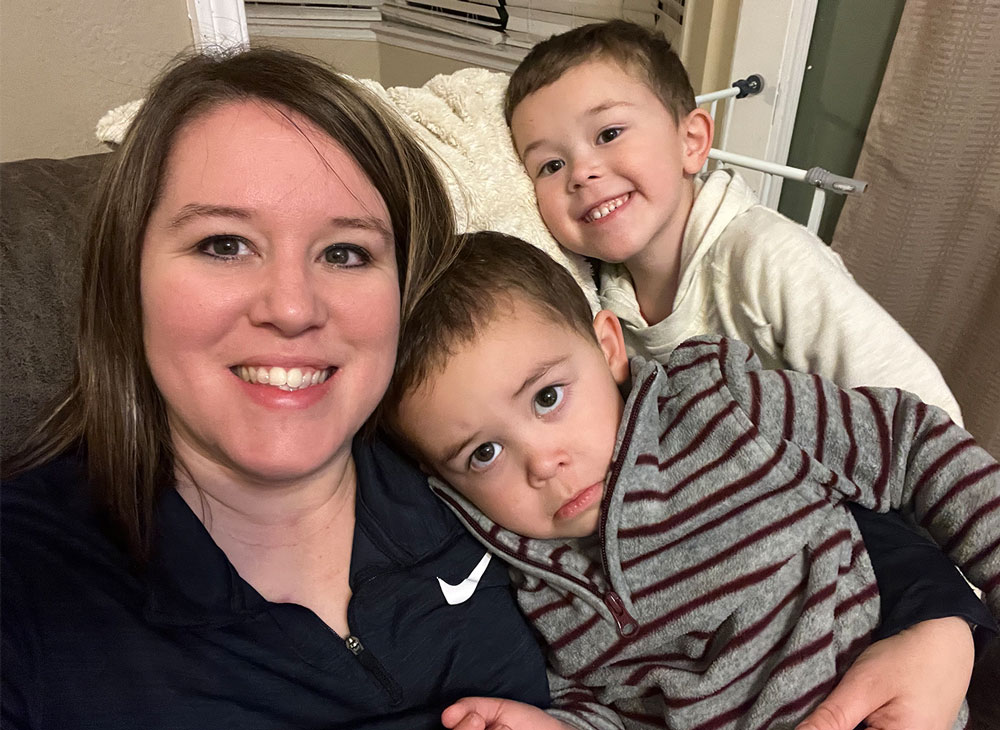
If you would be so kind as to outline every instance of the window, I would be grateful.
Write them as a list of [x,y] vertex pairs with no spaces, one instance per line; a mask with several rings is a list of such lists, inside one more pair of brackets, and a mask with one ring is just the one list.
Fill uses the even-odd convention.
[[681,42],[686,0],[312,0],[308,2],[297,0],[245,0],[247,22],[252,34],[326,38],[371,39],[468,61],[499,70],[510,71],[535,43],[554,34],[595,21],[623,18],[661,30],[678,49]]

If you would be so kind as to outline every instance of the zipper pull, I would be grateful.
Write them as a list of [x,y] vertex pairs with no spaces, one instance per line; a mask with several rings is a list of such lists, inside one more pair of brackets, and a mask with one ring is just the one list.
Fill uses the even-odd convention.
[[624,637],[628,637],[636,632],[638,628],[638,623],[628,612],[621,598],[616,592],[612,590],[605,594],[603,598],[605,603],[610,610],[616,622],[619,633]]
[[349,635],[344,641],[348,650],[357,657],[361,665],[374,675],[389,695],[390,700],[393,705],[397,705],[403,700],[403,693],[400,686],[385,670],[376,657],[365,649],[361,641],[357,636]]
[[346,638],[345,643],[349,651],[350,651],[356,656],[360,655],[364,648],[360,640],[355,635],[350,635]]

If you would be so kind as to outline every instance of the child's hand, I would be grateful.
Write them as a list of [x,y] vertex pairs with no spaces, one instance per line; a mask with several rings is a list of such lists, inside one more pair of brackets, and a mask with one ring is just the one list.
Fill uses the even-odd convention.
[[969,685],[974,659],[972,635],[968,625],[962,618],[950,617],[921,622],[896,635],[874,643],[861,654],[827,698],[795,730],[852,730],[864,719],[871,730],[951,730]]
[[550,716],[542,710],[534,706],[506,699],[483,697],[468,697],[460,700],[444,710],[441,719],[443,725],[452,730],[573,730],[573,728]]

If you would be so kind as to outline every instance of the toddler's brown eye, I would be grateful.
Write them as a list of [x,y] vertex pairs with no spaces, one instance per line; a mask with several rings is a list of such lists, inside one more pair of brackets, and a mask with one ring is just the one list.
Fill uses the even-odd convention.
[[539,390],[534,397],[534,407],[536,415],[543,416],[554,411],[561,403],[564,397],[565,385],[550,385]]
[[470,458],[469,465],[473,471],[483,471],[490,467],[494,461],[498,458],[503,448],[498,442],[485,442],[477,447],[473,452]]
[[487,462],[491,461],[495,453],[495,446],[491,443],[486,443],[479,446],[475,451],[473,455],[475,460],[479,462]]
[[546,163],[541,167],[540,174],[545,175],[552,174],[558,171],[564,167],[564,162],[561,160],[553,160]]
[[545,408],[549,408],[555,405],[558,401],[558,394],[555,388],[550,386],[541,390],[536,396],[536,403]]
[[615,140],[621,133],[621,128],[610,128],[602,131],[598,136],[598,142],[603,144]]

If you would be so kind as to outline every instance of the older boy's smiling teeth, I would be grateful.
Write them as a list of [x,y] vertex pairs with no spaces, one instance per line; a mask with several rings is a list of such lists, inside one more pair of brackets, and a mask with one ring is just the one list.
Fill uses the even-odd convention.
[[336,368],[316,369],[308,366],[288,368],[277,366],[241,366],[230,367],[231,371],[247,383],[273,386],[286,391],[302,390],[325,382]]
[[631,193],[626,193],[625,195],[608,200],[603,202],[589,210],[583,217],[584,221],[589,223],[607,216],[614,211],[626,203],[631,198]]

